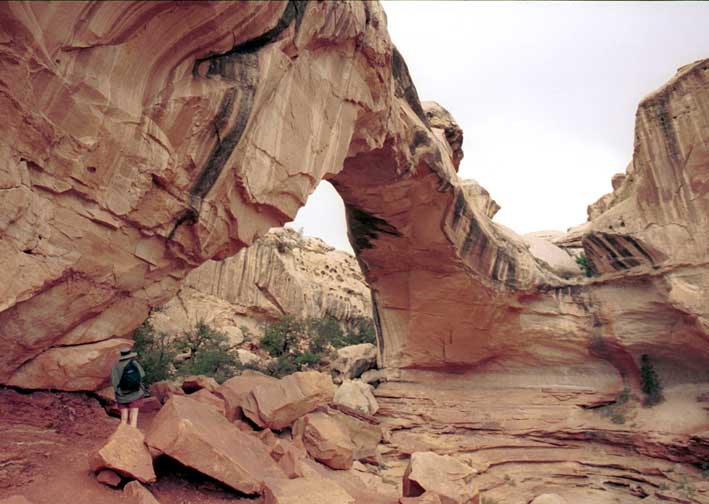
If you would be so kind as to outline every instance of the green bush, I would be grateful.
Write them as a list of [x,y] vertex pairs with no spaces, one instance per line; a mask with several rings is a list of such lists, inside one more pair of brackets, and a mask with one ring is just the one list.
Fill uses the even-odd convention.
[[133,332],[134,344],[134,349],[138,355],[138,359],[145,371],[146,375],[144,379],[145,384],[148,385],[157,381],[169,379],[174,369],[174,360],[177,354],[176,350],[169,340],[168,336],[165,332],[156,333],[152,325],[150,314],[141,325]]
[[273,357],[278,357],[282,355],[286,355],[296,350],[296,345],[305,338],[306,330],[306,326],[304,322],[292,316],[288,315],[275,322],[266,325],[263,338],[261,340],[261,347]]
[[591,264],[589,260],[586,255],[582,254],[575,258],[575,261],[583,271],[586,277],[593,277],[595,273]]
[[642,390],[646,397],[644,403],[647,406],[651,406],[662,402],[664,399],[662,392],[662,386],[650,358],[646,353],[641,356],[641,366],[640,370]]
[[[228,337],[224,334],[213,329],[202,321],[198,322],[194,329],[174,338],[162,332],[156,332],[152,325],[151,317],[149,316],[134,332],[134,349],[138,355],[138,359],[146,373],[144,381],[147,386],[157,381],[171,379],[177,376],[202,375],[213,377],[220,383],[237,374],[241,368],[235,349],[230,347]],[[189,356],[177,363],[176,356],[181,353]]]
[[237,374],[240,364],[235,349],[231,348],[227,335],[213,329],[200,320],[193,330],[185,332],[182,336],[175,340],[175,345],[181,352],[189,352],[190,356],[177,366],[177,375],[181,376],[194,375],[201,375],[210,376],[220,383]]

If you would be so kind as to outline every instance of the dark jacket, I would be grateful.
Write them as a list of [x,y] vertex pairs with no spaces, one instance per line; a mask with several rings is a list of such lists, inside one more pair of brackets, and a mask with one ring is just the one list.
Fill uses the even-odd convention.
[[[145,376],[145,373],[142,367],[134,357],[121,358],[114,366],[111,372],[111,381],[117,403],[122,404],[130,403],[144,397],[146,392],[143,380]],[[138,368],[141,378],[141,382],[139,390],[129,393],[125,393],[120,390],[119,385],[124,369],[130,361],[134,361]]]

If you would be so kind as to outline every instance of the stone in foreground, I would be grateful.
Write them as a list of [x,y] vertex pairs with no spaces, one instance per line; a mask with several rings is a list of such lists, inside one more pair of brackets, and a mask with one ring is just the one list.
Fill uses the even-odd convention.
[[186,396],[173,396],[165,405],[154,420],[145,442],[151,447],[189,467],[209,476],[242,493],[251,494],[261,493],[264,479],[269,478],[286,478],[285,474],[271,457],[267,448],[258,438],[241,431],[213,408],[206,407],[201,403]]
[[117,487],[121,484],[122,479],[118,474],[113,471],[109,470],[101,470],[96,476],[97,481],[105,485],[113,487]]
[[334,397],[333,402],[346,406],[366,415],[374,415],[378,410],[379,406],[372,392],[372,386],[360,380],[345,380],[337,390]]
[[256,386],[264,384],[277,383],[278,379],[272,377],[252,370],[245,370],[241,375],[231,378],[223,383],[219,388],[215,390],[215,394],[224,399],[225,407],[225,415],[231,422],[243,418],[242,404],[246,397]]
[[350,379],[358,378],[363,372],[376,367],[377,361],[377,349],[372,343],[363,343],[356,345],[352,345],[341,348],[336,352],[338,356],[333,365],[333,369],[339,372],[344,379]]
[[91,457],[90,466],[95,473],[107,469],[114,471],[120,475],[146,483],[151,483],[157,480],[153,467],[151,455],[144,442],[144,436],[139,430],[129,425],[121,423],[105,444]]
[[542,494],[533,499],[532,504],[568,504],[567,500],[560,496],[556,494]]
[[300,478],[296,479],[275,479],[266,481],[264,496],[264,504],[355,504],[354,498],[336,483],[328,479],[320,478]]
[[324,412],[317,411],[306,415],[298,420],[295,425],[293,431],[294,436],[301,439],[308,452],[313,458],[334,469],[348,469],[352,466],[355,447],[351,440],[347,427]]
[[243,399],[242,408],[245,415],[259,426],[277,430],[290,426],[295,420],[304,415],[331,401],[334,397],[335,387],[330,376],[326,374],[312,371],[294,373],[276,382],[264,384],[256,387]]
[[407,468],[403,477],[403,491],[404,497],[417,497],[427,493],[432,493],[438,495],[442,504],[479,504],[479,494],[472,482],[475,473],[472,468],[460,462],[452,457],[439,455],[433,452],[417,452],[412,454]]
[[123,491],[125,496],[127,497],[129,501],[135,504],[160,504],[158,500],[152,495],[153,494],[137,481],[132,481],[125,486]]

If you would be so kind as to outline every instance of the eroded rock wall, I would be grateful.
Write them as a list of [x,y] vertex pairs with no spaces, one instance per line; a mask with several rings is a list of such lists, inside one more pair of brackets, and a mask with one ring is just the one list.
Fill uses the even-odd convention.
[[[227,258],[270,229],[290,219],[322,178],[330,180],[346,202],[350,238],[373,294],[382,365],[393,367],[504,369],[552,365],[614,370],[628,385],[638,386],[637,358],[643,353],[657,355],[668,370],[702,371],[708,359],[706,286],[707,60],[690,65],[639,107],[634,159],[614,195],[595,207],[596,219],[573,234],[541,248],[490,220],[497,206],[484,191],[459,179],[456,170],[462,156],[462,132],[449,113],[434,103],[421,104],[403,59],[388,38],[384,13],[377,3],[130,3],[72,4],[64,10],[40,3],[11,3],[0,6],[4,43],[0,49],[0,99],[3,105],[1,254],[8,264],[2,274],[0,382],[24,386],[58,350],[78,356],[111,339],[124,337],[155,307],[174,296],[187,273],[207,260]],[[573,274],[561,248],[582,245],[598,277],[589,280]],[[98,367],[71,365],[62,368],[67,375],[101,376]]]
[[286,315],[304,318],[331,318],[343,322],[372,317],[371,296],[355,258],[351,255],[327,245],[320,239],[302,236],[288,227],[273,230],[233,256],[222,261],[208,261],[190,273],[185,279],[177,295],[151,317],[154,328],[173,334],[192,329],[201,319],[211,326],[228,334],[236,342],[243,337],[242,326],[255,335],[261,332],[261,323],[274,321]]

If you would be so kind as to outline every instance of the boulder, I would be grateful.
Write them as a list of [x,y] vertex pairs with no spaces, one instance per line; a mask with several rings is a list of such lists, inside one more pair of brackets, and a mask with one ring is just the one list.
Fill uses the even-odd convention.
[[224,382],[219,388],[215,390],[215,394],[224,399],[226,416],[230,421],[234,421],[243,417],[242,407],[242,403],[244,399],[256,386],[271,383],[277,383],[278,379],[272,377],[252,370],[244,370],[241,375],[232,378]]
[[219,385],[215,379],[211,377],[199,375],[184,377],[181,387],[186,394],[190,394],[200,390],[205,389],[212,392],[219,388]]
[[292,479],[275,479],[265,481],[264,504],[355,504],[354,498],[334,481],[328,479],[314,477]]
[[307,457],[307,453],[300,439],[297,439],[293,442],[287,439],[277,437],[270,429],[265,429],[254,434],[262,441],[269,451],[270,455],[274,459],[289,478],[303,477],[302,461]]
[[259,426],[279,430],[291,425],[293,421],[306,414],[331,401],[334,397],[335,387],[330,376],[326,374],[312,371],[294,373],[275,382],[261,384],[255,387],[247,394],[242,403],[242,408],[245,415]]
[[145,445],[143,434],[137,429],[129,425],[121,423],[105,444],[95,453],[90,457],[90,467],[95,473],[107,469],[114,471],[120,475],[146,483],[151,483],[157,480],[152,463],[152,458],[148,449]]
[[530,504],[568,504],[568,501],[562,497],[556,494],[541,494],[533,499]]
[[377,464],[379,463],[379,457],[377,448],[382,439],[382,430],[376,421],[363,415],[358,415],[353,411],[345,411],[341,409],[328,409],[328,415],[340,424],[346,428],[350,440],[354,447],[353,456],[354,460],[360,460]]
[[422,495],[426,492],[438,495],[442,504],[479,504],[479,494],[472,482],[475,472],[472,468],[460,462],[452,457],[439,455],[433,452],[417,452],[412,454],[403,477],[403,497],[417,497]]
[[376,367],[377,361],[377,350],[374,344],[364,343],[363,344],[353,345],[340,348],[337,352],[338,357],[332,365],[333,369],[337,371],[346,379],[358,378],[363,372]]
[[153,421],[151,428],[146,438],[146,443],[151,447],[189,467],[209,476],[242,493],[252,494],[261,493],[263,482],[266,478],[286,478],[285,474],[271,457],[267,447],[255,436],[241,431],[213,408],[204,407],[202,403],[187,396],[173,396],[163,407]]
[[295,424],[293,430],[294,436],[300,438],[308,452],[314,459],[334,469],[348,469],[352,466],[355,447],[350,438],[348,428],[326,413],[318,411],[319,412],[310,413],[299,419]]
[[250,351],[243,349],[238,349],[237,352],[238,358],[242,365],[246,366],[251,365],[258,365],[262,363],[262,358]]
[[191,398],[199,402],[214,408],[223,415],[225,415],[225,404],[224,399],[211,392],[206,389],[202,389],[190,395],[190,399]]
[[378,410],[379,406],[372,392],[373,388],[371,385],[359,380],[345,380],[338,388],[334,396],[333,403],[340,404],[346,406],[367,415],[374,415]]
[[113,471],[109,470],[101,470],[96,476],[97,481],[101,483],[109,486],[116,487],[120,485],[122,478],[118,474]]
[[149,388],[150,394],[158,399],[163,404],[174,395],[183,395],[185,394],[179,382],[167,380],[164,380],[153,383]]
[[127,483],[123,490],[124,495],[128,498],[129,501],[135,504],[159,504],[159,502],[153,495],[153,494],[137,481]]

